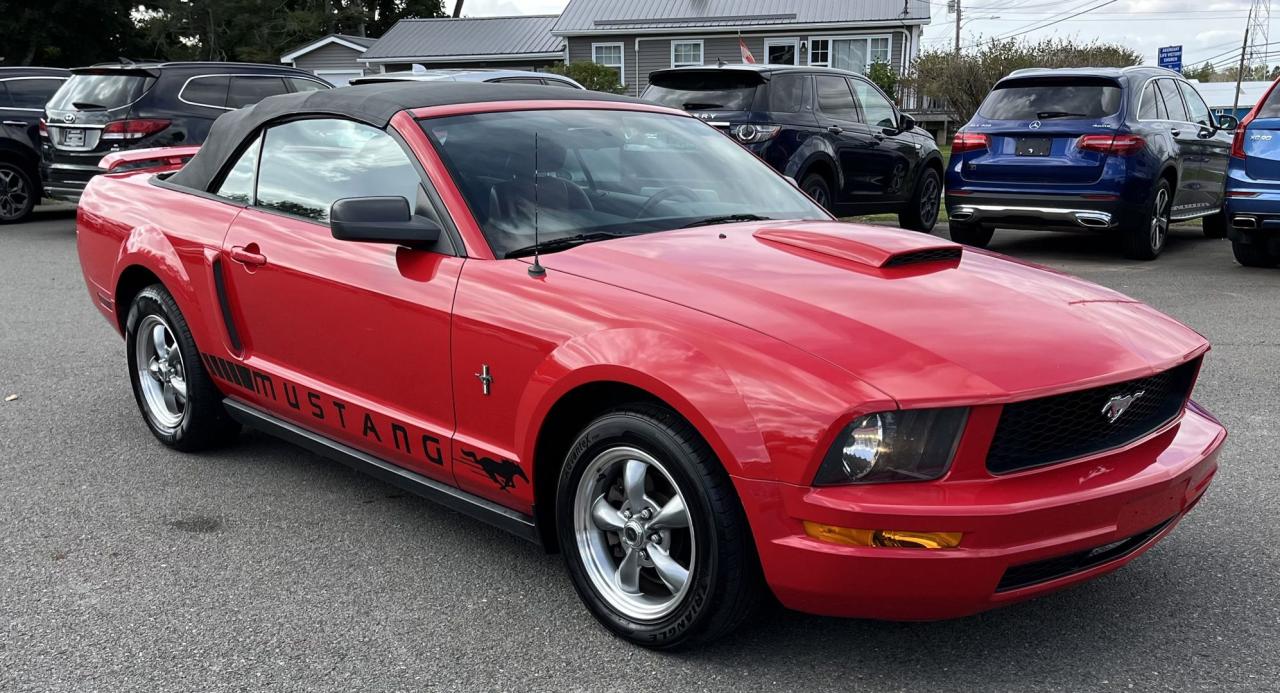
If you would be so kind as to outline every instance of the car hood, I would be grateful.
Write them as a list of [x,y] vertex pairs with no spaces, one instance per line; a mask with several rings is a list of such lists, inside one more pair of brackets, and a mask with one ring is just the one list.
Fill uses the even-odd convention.
[[1209,348],[1203,337],[1176,321],[1120,293],[1056,272],[923,234],[880,227],[823,221],[720,225],[658,233],[584,245],[542,257],[546,268],[571,273],[711,314],[777,338],[839,366],[901,402],[914,405],[1009,401],[1146,376],[1193,358]]

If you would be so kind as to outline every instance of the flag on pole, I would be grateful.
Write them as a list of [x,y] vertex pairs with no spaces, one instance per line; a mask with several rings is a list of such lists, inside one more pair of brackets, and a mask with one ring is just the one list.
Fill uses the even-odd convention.
[[739,40],[741,59],[744,64],[755,64],[756,62],[755,58],[748,48],[740,34],[739,36]]

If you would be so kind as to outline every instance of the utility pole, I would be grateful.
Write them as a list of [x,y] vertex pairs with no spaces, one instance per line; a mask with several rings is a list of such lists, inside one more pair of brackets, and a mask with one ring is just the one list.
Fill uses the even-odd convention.
[[[1244,70],[1250,30],[1251,27],[1247,24],[1242,45],[1241,54],[1239,63],[1235,88],[1235,93],[1231,116],[1237,117],[1240,92],[1242,79]],[[1250,13],[1250,21],[1251,23],[1252,10]]]
[[954,53],[959,56],[960,51],[961,29],[962,10],[961,5],[961,0],[952,0],[954,7],[955,20]]

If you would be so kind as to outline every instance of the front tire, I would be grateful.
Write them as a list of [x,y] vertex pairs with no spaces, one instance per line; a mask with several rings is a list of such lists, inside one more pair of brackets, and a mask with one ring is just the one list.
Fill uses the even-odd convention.
[[1266,243],[1244,243],[1237,241],[1232,241],[1233,254],[1237,262],[1243,266],[1248,267],[1270,268],[1280,264],[1280,256],[1270,251]]
[[1172,188],[1167,180],[1161,178],[1152,194],[1145,211],[1130,223],[1123,231],[1124,250],[1126,257],[1139,260],[1154,260],[1161,254],[1167,240],[1172,203]]
[[31,213],[37,201],[37,189],[31,172],[12,161],[0,161],[0,224],[16,223],[25,220]]
[[616,635],[642,647],[665,649],[714,640],[733,630],[752,613],[764,595],[764,586],[747,520],[726,471],[692,426],[667,409],[650,405],[630,405],[608,412],[587,425],[573,445],[562,468],[556,500],[557,531],[566,565],[576,591],[596,619]]
[[901,228],[927,233],[931,233],[938,219],[941,202],[941,184],[939,174],[933,168],[926,168],[918,181],[913,195],[899,215],[899,224]]
[[986,248],[992,239],[995,230],[994,226],[954,221],[948,221],[950,239],[956,242],[973,247]]
[[228,416],[222,404],[222,398],[206,371],[186,321],[170,293],[162,285],[154,284],[141,290],[132,302],[125,326],[129,373],[135,399],[151,432],[165,445],[181,451],[196,451],[231,441],[240,427]]

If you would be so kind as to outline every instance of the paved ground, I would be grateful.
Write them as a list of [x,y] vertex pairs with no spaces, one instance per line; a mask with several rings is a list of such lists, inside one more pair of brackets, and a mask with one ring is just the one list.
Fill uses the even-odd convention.
[[1232,430],[1216,485],[1171,538],[1119,573],[1062,594],[964,620],[932,624],[890,624],[817,618],[775,610],[727,643],[696,653],[660,656],[627,646],[606,635],[580,607],[556,557],[317,457],[259,435],[246,435],[237,447],[206,457],[172,453],[153,441],[139,418],[126,381],[122,343],[91,307],[78,271],[71,216],[61,211],[27,224],[0,228],[0,397],[16,392],[20,399],[0,403],[0,690],[216,690],[603,689],[637,691],[702,689],[983,690],[1280,690],[1280,339],[1280,271],[1245,270],[1231,262],[1228,245],[1183,230],[1160,261],[1141,265],[1118,259],[1099,238],[1014,232],[997,234],[996,249],[1073,272],[1136,296],[1190,323],[1214,341],[1197,394]]

